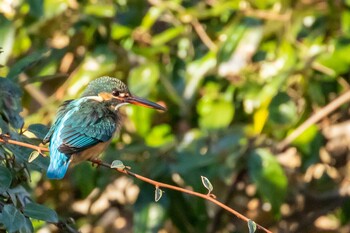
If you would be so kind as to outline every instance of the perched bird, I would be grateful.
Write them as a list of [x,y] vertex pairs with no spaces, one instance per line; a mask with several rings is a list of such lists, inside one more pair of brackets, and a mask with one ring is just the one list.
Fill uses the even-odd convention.
[[118,111],[121,106],[128,104],[133,104],[164,111],[167,109],[162,106],[147,100],[137,97],[130,93],[127,86],[121,81],[115,78],[105,76],[96,79],[90,82],[80,98],[73,100],[68,100],[63,103],[58,110],[55,121],[43,141],[45,143],[50,142],[49,148],[50,152],[50,163],[47,172],[47,177],[51,179],[62,179],[66,173],[69,165],[73,164],[86,160],[96,158],[100,153],[104,151],[109,144],[114,134],[120,130],[121,121],[120,116]]

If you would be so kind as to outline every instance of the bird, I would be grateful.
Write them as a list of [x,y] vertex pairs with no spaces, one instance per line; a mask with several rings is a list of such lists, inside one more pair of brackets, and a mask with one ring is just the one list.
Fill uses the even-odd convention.
[[119,133],[121,128],[121,117],[119,111],[120,107],[128,104],[132,104],[155,109],[157,110],[166,111],[166,108],[158,104],[131,94],[128,88],[123,82],[116,78],[107,76],[103,76],[93,80],[89,83],[80,97],[73,100],[67,100],[58,108],[54,122],[43,140],[43,144],[49,143],[50,162],[46,174],[49,179],[60,179],[64,178],[69,166],[90,159],[96,159],[109,145],[114,135]]

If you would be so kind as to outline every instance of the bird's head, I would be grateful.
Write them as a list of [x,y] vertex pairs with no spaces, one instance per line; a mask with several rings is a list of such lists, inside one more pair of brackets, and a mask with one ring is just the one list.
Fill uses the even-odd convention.
[[167,109],[160,105],[145,99],[136,96],[130,93],[129,89],[123,82],[116,78],[104,76],[91,81],[88,85],[85,91],[83,92],[82,97],[91,97],[91,98],[101,102],[107,102],[111,104],[114,108],[116,110],[121,106],[128,104],[133,104],[141,106],[155,109],[164,111]]

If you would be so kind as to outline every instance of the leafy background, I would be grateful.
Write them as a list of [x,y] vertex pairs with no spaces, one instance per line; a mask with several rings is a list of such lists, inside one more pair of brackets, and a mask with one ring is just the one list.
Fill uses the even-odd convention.
[[[206,193],[201,181],[201,175],[207,177],[213,185],[216,197],[251,219],[275,232],[346,232],[350,231],[349,192],[349,148],[350,136],[349,105],[346,104],[307,129],[284,150],[279,150],[277,144],[313,114],[349,89],[350,59],[350,2],[346,0],[325,1],[319,0],[284,1],[280,0],[236,1],[211,0],[199,1],[76,0],[2,0],[0,4],[0,77],[0,128],[2,134],[10,134],[13,139],[39,145],[53,119],[59,104],[67,99],[76,98],[90,80],[103,75],[110,75],[124,80],[135,94],[166,105],[169,110],[165,113],[129,106],[122,109],[124,126],[121,134],[101,157],[105,161],[121,160],[136,172],[153,179]],[[0,227],[10,232],[143,232],[248,232],[247,224],[215,206],[195,197],[167,190],[159,202],[154,203],[154,187],[104,168],[97,168],[86,162],[71,169],[65,179],[51,182],[44,176],[48,163],[48,158],[39,157],[31,163],[27,163],[32,150],[8,144],[0,144]]]

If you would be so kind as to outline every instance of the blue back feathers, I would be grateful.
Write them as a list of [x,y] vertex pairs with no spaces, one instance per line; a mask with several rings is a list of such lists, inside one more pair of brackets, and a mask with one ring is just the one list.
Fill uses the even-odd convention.
[[50,141],[50,164],[47,173],[47,177],[51,179],[62,179],[66,173],[71,160],[70,161],[72,155],[79,156],[79,152],[83,151],[101,142],[105,142],[111,139],[115,131],[119,129],[118,120],[118,116],[116,112],[112,112],[105,104],[85,97],[79,99],[71,101],[67,101],[62,105],[58,111],[56,120],[44,140],[44,143]]

